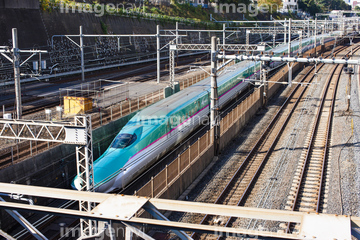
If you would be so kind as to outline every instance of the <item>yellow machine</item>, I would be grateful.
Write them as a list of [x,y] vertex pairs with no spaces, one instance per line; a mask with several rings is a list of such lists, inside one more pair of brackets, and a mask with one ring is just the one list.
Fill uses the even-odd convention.
[[83,114],[88,111],[91,110],[92,110],[92,99],[90,98],[80,97],[76,97],[64,96],[64,114],[66,115],[79,114]]

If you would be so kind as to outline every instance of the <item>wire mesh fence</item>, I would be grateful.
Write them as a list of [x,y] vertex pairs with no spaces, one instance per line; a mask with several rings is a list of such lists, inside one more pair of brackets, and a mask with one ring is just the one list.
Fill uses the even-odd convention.
[[[66,88],[60,88],[60,99],[61,103],[64,107],[65,112],[65,106],[70,104],[65,102],[74,99],[79,98],[86,99],[91,99],[91,103],[88,103],[92,106],[85,106],[85,109],[98,108],[104,108],[114,104],[125,100],[129,98],[129,90],[128,83],[124,82],[115,81],[107,80],[98,80],[96,81],[88,82]],[[73,112],[77,113],[75,111],[71,111],[69,109],[67,111]]]

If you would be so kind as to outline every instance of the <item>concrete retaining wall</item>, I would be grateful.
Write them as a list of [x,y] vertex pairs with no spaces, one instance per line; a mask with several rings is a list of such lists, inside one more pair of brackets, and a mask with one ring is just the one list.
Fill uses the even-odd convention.
[[[105,34],[102,25],[107,27],[107,32],[116,34],[151,33],[156,34],[156,22],[151,20],[139,20],[141,19],[106,15],[99,18],[92,13],[62,13],[56,9],[51,12],[45,12],[37,9],[7,8],[1,8],[1,1],[15,1],[13,0],[0,0],[0,21],[7,24],[0,24],[0,45],[9,45],[11,37],[11,28],[18,28],[18,39],[20,48],[32,48],[35,46],[47,46],[53,35],[75,34],[79,34],[79,26],[82,25],[84,34]],[[93,45],[96,38],[85,38],[83,42],[87,45]],[[161,23],[161,28],[169,29],[175,27],[173,24]],[[151,45],[152,49],[155,46]]]
[[39,0],[0,0],[0,8],[13,9],[39,9]]
[[[75,146],[71,145],[66,145],[62,144],[44,152],[40,154],[34,156],[24,161],[20,162],[1,170],[0,173],[0,182],[12,182],[24,184],[32,184],[46,186],[52,186],[51,182],[52,183],[57,176],[52,174],[48,178],[46,173],[52,172],[50,169],[57,165],[61,165],[61,161],[69,155],[75,152]],[[62,168],[55,168],[56,171],[54,173],[58,172],[62,172]],[[42,176],[41,179],[44,179],[39,182],[38,176]]]

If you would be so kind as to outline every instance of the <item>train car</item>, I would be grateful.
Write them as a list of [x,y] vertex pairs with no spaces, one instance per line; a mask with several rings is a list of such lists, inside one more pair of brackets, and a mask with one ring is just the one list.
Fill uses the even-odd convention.
[[[179,143],[204,121],[206,121],[210,112],[210,78],[207,78],[185,89],[142,110],[132,117],[128,123],[122,128],[108,148],[94,163],[94,179],[95,191],[104,192],[112,192],[123,188],[153,164],[168,151],[173,147]],[[217,78],[218,88],[219,106],[222,107],[247,88],[248,82],[243,80],[248,79],[259,71],[260,66],[260,62],[243,61],[234,65],[235,70],[231,71],[227,71]],[[302,40],[302,50],[304,52],[314,47],[314,38],[310,38]],[[272,50],[275,56],[279,56],[288,51],[287,45],[283,45]],[[326,42],[333,40],[334,36],[328,34],[324,35],[319,35],[317,41],[319,46],[321,38]],[[76,176],[72,183],[73,189],[81,189],[80,180]],[[299,48],[299,41],[293,41],[291,50],[295,54]]]

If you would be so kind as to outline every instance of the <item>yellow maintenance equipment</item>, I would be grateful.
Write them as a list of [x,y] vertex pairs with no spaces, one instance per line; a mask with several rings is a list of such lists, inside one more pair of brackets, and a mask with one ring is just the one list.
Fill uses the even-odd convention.
[[74,114],[83,114],[88,111],[91,110],[92,110],[92,99],[90,98],[80,97],[76,97],[64,96],[64,113],[65,115]]

